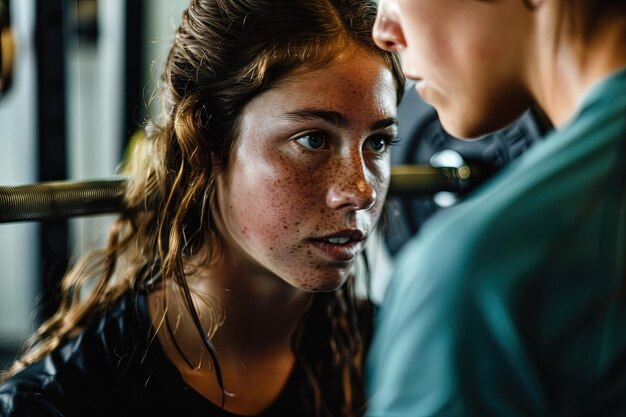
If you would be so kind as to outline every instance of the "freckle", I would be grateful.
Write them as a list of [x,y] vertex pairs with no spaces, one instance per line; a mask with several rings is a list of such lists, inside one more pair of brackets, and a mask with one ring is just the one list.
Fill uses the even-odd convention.
[[284,230],[287,230],[289,228],[285,225],[283,226]]

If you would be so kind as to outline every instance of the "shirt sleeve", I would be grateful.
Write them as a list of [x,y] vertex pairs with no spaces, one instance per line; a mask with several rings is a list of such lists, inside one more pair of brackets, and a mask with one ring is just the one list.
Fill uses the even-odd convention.
[[6,381],[0,387],[0,417],[28,417],[32,416],[51,417],[67,417],[68,415],[63,407],[68,406],[62,399],[62,390],[56,383],[53,376],[49,374],[45,368],[45,358],[43,362],[32,365]]
[[1,417],[65,417],[65,414],[56,407],[42,395],[38,393],[28,393],[20,398],[18,404],[6,411],[2,411]]

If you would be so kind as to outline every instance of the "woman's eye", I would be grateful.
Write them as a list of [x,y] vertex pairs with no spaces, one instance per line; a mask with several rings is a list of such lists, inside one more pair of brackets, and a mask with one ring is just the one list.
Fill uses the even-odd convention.
[[371,140],[370,141],[370,145],[373,151],[383,152],[386,147],[386,141],[382,138],[375,138]]
[[319,134],[307,134],[295,139],[298,143],[306,148],[315,150],[324,148],[326,145],[326,139],[323,135]]
[[373,152],[382,153],[386,151],[389,145],[391,145],[397,142],[396,139],[382,136],[374,137],[368,140],[366,144],[366,147]]

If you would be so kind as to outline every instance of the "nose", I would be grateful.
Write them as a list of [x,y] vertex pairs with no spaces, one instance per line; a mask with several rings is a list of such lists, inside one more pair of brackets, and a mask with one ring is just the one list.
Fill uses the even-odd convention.
[[366,168],[362,161],[356,162],[355,163],[343,164],[336,170],[331,170],[330,175],[330,181],[331,185],[328,189],[326,197],[326,203],[328,207],[334,210],[339,210],[349,212],[361,210],[367,210],[374,206],[377,198],[377,194],[376,189],[372,181],[367,179]]
[[398,51],[406,47],[406,43],[399,20],[399,11],[396,4],[392,1],[386,0],[380,0],[379,7],[373,30],[373,38],[376,44],[382,49],[394,52]]

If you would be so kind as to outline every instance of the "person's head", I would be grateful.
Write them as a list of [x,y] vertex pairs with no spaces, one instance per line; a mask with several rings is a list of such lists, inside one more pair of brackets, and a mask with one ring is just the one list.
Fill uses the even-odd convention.
[[[175,271],[175,261],[201,254],[203,263],[228,254],[243,262],[259,263],[297,287],[312,289],[336,289],[346,277],[352,259],[363,244],[356,242],[373,230],[381,210],[389,181],[389,162],[384,142],[394,134],[389,130],[403,89],[403,76],[393,55],[378,49],[370,37],[376,11],[374,3],[357,0],[254,0],[192,0],[183,17],[167,61],[164,77],[164,117],[149,139],[156,152],[130,194],[131,205],[141,206],[147,191],[150,199],[159,202],[159,235],[166,275]],[[337,245],[328,243],[328,239],[351,240],[351,244]]]
[[[563,71],[567,71],[572,45],[585,45],[586,40],[593,36],[603,20],[620,9],[623,20],[625,4],[622,0],[381,0],[373,37],[380,47],[400,53],[406,77],[418,80],[417,90],[424,99],[435,107],[445,128],[456,137],[473,137],[500,128],[513,121],[536,100],[542,107],[550,100],[545,97],[560,82],[564,82]],[[574,60],[585,59],[577,55]]]
[[382,58],[355,46],[339,46],[331,61],[320,68],[302,68],[292,72],[274,83],[270,89],[253,98],[238,115],[229,158],[220,166],[216,178],[217,206],[214,211],[220,235],[224,238],[223,247],[238,265],[246,265],[257,270],[260,266],[295,287],[308,290],[335,290],[345,281],[369,236],[373,234],[384,203],[390,177],[389,143],[396,137],[395,117],[398,85],[389,67]]

